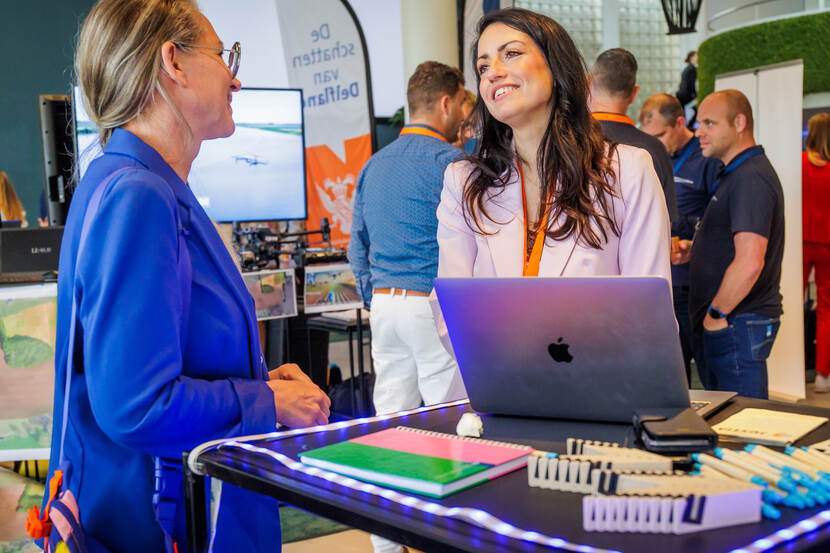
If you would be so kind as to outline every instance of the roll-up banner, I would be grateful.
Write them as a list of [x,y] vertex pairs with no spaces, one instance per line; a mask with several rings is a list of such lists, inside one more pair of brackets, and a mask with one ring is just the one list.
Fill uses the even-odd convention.
[[305,125],[308,213],[308,228],[317,229],[322,216],[330,219],[333,245],[345,247],[349,243],[355,187],[358,174],[375,149],[373,105],[365,42],[360,26],[347,0],[316,0],[312,3],[293,0],[276,0],[280,31],[289,85],[303,90]]

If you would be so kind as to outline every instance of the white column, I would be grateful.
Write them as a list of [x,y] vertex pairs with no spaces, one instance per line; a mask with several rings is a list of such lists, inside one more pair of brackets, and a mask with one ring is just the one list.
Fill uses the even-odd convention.
[[[620,47],[619,0],[603,0],[602,5],[602,45],[601,52],[613,48]],[[588,66],[592,65],[595,60],[588,60]]]
[[[401,0],[401,31],[403,51],[403,67],[404,91],[408,80],[419,63],[430,60],[438,61],[454,67],[458,67],[458,41],[456,0]],[[373,78],[384,78],[381,74]],[[407,110],[407,121],[409,115]]]

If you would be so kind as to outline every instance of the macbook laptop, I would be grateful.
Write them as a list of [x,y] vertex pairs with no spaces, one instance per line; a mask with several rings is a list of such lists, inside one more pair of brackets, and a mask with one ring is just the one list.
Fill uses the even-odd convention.
[[[657,408],[689,408],[690,401],[669,282],[660,277],[601,277],[513,278],[436,278],[434,286],[472,407],[481,413],[630,423],[635,410]],[[728,400],[697,393],[696,400],[713,410]]]

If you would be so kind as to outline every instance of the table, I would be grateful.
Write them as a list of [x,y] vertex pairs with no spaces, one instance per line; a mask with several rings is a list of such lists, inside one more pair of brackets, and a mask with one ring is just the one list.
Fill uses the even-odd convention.
[[[442,517],[306,473],[294,461],[301,452],[393,426],[403,425],[453,434],[461,414],[472,410],[466,400],[402,413],[268,435],[239,445],[196,448],[185,465],[185,474],[190,552],[208,551],[203,477],[209,476],[268,495],[317,514],[428,552],[537,552],[564,551],[646,553],[678,552],[751,553],[766,551],[777,542],[791,537],[786,552],[830,551],[830,506],[801,511],[783,508],[780,521],[769,520],[681,536],[658,534],[593,533],[582,531],[581,495],[528,487],[526,470],[520,470],[439,500],[427,500],[444,506],[480,509],[522,530],[537,532],[557,539],[553,548],[501,535],[496,531],[451,518]],[[528,444],[542,450],[564,452],[564,439],[571,437],[626,443],[633,438],[630,425],[502,417],[483,417],[485,438]],[[715,423],[748,406],[830,417],[830,410],[738,397],[709,420]],[[825,424],[796,444],[803,445],[830,438],[830,425]],[[815,528],[807,533],[805,519],[818,516]],[[284,465],[270,455],[283,456],[293,468]]]

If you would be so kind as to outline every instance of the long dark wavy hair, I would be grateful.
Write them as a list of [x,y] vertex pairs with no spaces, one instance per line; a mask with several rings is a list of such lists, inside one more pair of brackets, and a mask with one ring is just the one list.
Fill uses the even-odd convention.
[[[477,38],[472,48],[472,62],[476,67],[479,40],[485,29],[493,23],[502,23],[530,36],[543,53],[553,77],[551,116],[537,153],[537,162],[543,197],[538,215],[540,222],[546,209],[550,209],[545,235],[554,240],[567,239],[574,235],[590,247],[600,249],[608,239],[608,230],[619,236],[619,227],[613,217],[611,199],[616,193],[608,181],[616,178],[611,159],[617,145],[607,141],[600,125],[591,115],[587,104],[589,90],[585,63],[571,38],[561,25],[549,17],[528,10],[511,8],[491,12],[482,17],[477,26]],[[488,234],[483,227],[479,214],[496,223],[485,210],[485,200],[504,191],[515,160],[511,128],[496,119],[488,112],[480,93],[472,112],[480,123],[481,136],[474,155],[465,158],[474,165],[464,188],[462,207],[468,227],[481,234]],[[482,78],[477,71],[477,86]],[[565,219],[558,221],[564,212]]]

